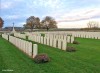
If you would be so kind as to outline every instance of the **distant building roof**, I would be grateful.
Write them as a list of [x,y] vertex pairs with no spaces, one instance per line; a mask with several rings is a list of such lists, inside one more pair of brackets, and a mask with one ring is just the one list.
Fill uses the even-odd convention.
[[[17,31],[21,31],[25,29],[22,27],[14,27],[14,29]],[[13,30],[13,27],[6,27],[4,28],[3,29],[3,30],[7,30],[12,31]]]

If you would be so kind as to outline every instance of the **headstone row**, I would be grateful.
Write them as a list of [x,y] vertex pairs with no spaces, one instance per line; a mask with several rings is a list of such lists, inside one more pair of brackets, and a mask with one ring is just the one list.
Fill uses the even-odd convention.
[[[37,54],[38,51],[36,50],[38,49],[37,44],[32,44],[32,42],[29,42],[15,37],[11,36],[9,36],[9,41],[21,50],[30,56],[32,56],[34,58]],[[33,50],[33,51],[32,52],[32,50]]]
[[31,57],[35,58],[34,57],[38,54],[38,45],[36,44],[32,44],[32,42],[31,42],[17,38],[18,37],[11,36],[7,37],[9,36],[6,34],[2,34],[2,37],[7,40],[9,39],[9,42],[16,46],[17,47]]
[[100,39],[100,32],[72,32],[73,36],[83,38],[87,38],[96,39]]
[[58,39],[50,37],[46,37],[34,35],[35,36],[30,36],[28,37],[29,39],[30,40],[43,44],[57,48],[64,50],[66,50],[67,46],[67,40],[65,35],[64,39]]
[[26,39],[26,35],[24,34],[18,33],[14,33],[14,36],[21,38]]
[[[80,31],[50,31],[48,32],[37,32],[39,33],[35,32],[34,33],[34,34],[38,34],[43,33],[41,34],[46,34],[46,36],[48,36],[52,34],[54,35],[53,37],[59,38],[60,37],[55,35],[59,35],[71,35],[75,37],[86,38],[96,39],[100,39],[100,32],[94,32]],[[51,37],[52,37],[53,36],[51,36]]]
[[[47,37],[47,38],[49,37],[49,38],[52,38],[52,39],[61,39],[61,40],[67,40],[67,43],[73,43],[74,40],[74,36],[70,34],[70,35],[66,35],[66,34],[57,34],[57,33],[53,34],[50,33],[49,35],[48,33],[45,33],[44,36],[41,37],[41,33],[36,33],[35,31],[34,33],[30,33],[30,34],[28,33],[28,35],[32,40],[35,40],[36,42],[41,42],[37,40],[42,39],[42,37]],[[37,37],[39,37],[37,38]],[[33,38],[34,37],[34,38]],[[40,37],[41,37],[41,38]],[[39,39],[38,38],[39,38]]]
[[6,39],[7,41],[8,39],[8,35],[6,34],[2,34],[2,38]]

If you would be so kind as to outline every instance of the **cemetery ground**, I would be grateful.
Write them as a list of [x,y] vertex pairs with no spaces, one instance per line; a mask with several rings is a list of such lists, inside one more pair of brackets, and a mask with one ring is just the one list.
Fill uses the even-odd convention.
[[[69,52],[63,51],[59,49],[54,48],[46,45],[40,44],[38,44],[39,49],[39,53],[44,53],[48,54],[48,55],[50,58],[50,62],[42,64],[38,64],[34,63],[33,59],[28,56],[6,40],[0,37],[0,73],[100,73],[100,40],[92,39],[75,38],[75,40],[79,42],[81,44],[75,45],[77,44],[68,44],[68,46],[72,46],[76,48],[78,50],[75,52]],[[33,43],[35,43],[34,41]]]

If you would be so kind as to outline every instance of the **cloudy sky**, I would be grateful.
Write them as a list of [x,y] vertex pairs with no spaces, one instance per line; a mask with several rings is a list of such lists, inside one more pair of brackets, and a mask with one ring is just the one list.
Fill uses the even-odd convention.
[[59,23],[57,24],[59,28],[82,28],[87,27],[87,22],[91,21],[95,21],[100,22],[100,0],[0,0],[0,17],[2,17],[5,22],[4,27],[8,26],[12,26],[13,21],[15,24],[15,26],[23,26],[23,25],[26,21],[26,19],[30,16],[34,16],[38,17],[42,20],[45,16],[51,16]]

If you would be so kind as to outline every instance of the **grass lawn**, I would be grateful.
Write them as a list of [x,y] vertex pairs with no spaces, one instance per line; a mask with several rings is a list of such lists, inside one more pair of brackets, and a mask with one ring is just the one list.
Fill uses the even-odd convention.
[[[26,55],[16,47],[7,41],[0,37],[0,73],[100,73],[100,40],[91,39],[87,39],[77,38],[75,39],[81,43],[79,45],[69,44],[67,45],[72,46],[73,46],[78,49],[77,50],[76,52],[71,52],[73,53],[63,51],[58,49],[47,46],[46,45],[38,44],[39,48],[39,53],[47,53],[49,56],[51,60],[49,63],[41,64],[35,64],[33,60]],[[12,71],[8,71],[6,72],[1,70],[14,70]]]

